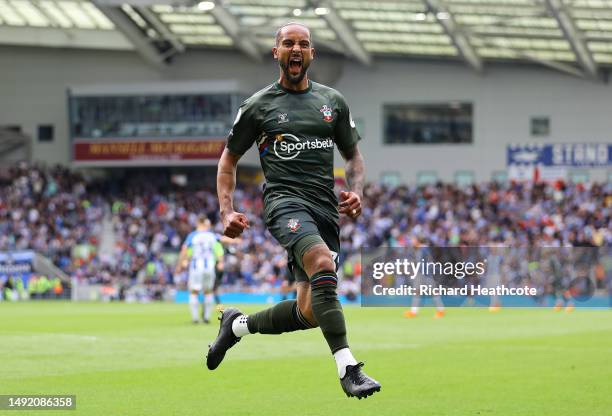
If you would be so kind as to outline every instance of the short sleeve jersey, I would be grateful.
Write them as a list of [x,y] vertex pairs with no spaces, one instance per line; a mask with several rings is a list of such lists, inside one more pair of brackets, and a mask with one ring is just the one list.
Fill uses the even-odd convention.
[[334,147],[337,146],[341,152],[351,150],[360,139],[345,99],[338,91],[324,85],[309,81],[309,87],[305,91],[296,92],[285,89],[277,82],[259,91],[245,101],[239,109],[233,128],[228,137],[227,147],[233,154],[242,155],[256,142],[258,148],[262,167],[266,182],[264,197],[266,204],[278,196],[296,197],[309,204],[337,214],[337,199],[333,191],[334,185]]
[[193,231],[186,237],[185,244],[191,252],[190,268],[195,268],[212,269],[216,266],[217,257],[215,253],[215,245],[218,240],[214,233],[207,231]]

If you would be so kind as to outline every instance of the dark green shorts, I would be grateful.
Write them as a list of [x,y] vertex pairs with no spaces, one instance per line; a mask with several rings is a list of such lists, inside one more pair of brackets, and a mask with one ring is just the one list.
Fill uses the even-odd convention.
[[331,251],[337,270],[338,264],[338,255],[340,247],[339,236],[339,228],[337,218],[314,208],[294,198],[283,198],[266,205],[265,214],[266,224],[270,232],[287,251],[290,270],[297,281],[308,281],[308,277],[302,267],[302,256],[308,248],[322,240]]

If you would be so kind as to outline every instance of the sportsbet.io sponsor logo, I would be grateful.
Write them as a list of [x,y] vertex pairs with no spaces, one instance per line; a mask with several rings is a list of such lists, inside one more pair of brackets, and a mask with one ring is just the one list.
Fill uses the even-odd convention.
[[273,148],[275,153],[280,159],[287,160],[293,159],[299,155],[302,151],[309,150],[333,149],[334,143],[331,138],[309,140],[305,139],[301,139],[292,134],[285,133],[276,135]]

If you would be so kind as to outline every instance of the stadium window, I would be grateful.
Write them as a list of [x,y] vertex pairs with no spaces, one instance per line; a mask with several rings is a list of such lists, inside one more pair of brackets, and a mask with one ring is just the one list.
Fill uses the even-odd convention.
[[550,134],[550,117],[532,117],[530,121],[531,135],[533,137],[548,137]]
[[385,104],[383,108],[384,130],[384,144],[464,144],[473,142],[473,103],[457,102],[448,102],[446,103],[412,104]]
[[384,185],[391,187],[396,187],[400,185],[401,181],[401,174],[397,171],[388,171],[386,172],[382,172],[381,177],[381,183]]
[[438,176],[436,172],[434,171],[420,171],[418,172],[417,173],[417,184],[418,186],[434,184],[438,181]]
[[456,185],[460,187],[466,187],[472,185],[475,181],[475,176],[473,172],[471,171],[457,171],[454,176]]
[[159,94],[126,96],[73,96],[69,97],[71,132],[72,138],[147,138],[156,137],[169,138],[192,137],[203,138],[224,136],[231,127],[232,121],[232,100],[234,95],[227,93],[214,94],[168,95]]
[[508,179],[508,175],[506,171],[500,171],[494,171],[492,174],[492,178],[493,182],[500,184],[504,184],[507,183]]
[[38,125],[38,141],[41,142],[53,142],[54,138],[54,126],[52,125]]
[[570,178],[570,182],[576,184],[583,184],[588,182],[590,176],[588,171],[587,170],[577,169],[579,170],[574,170],[570,171],[569,178]]

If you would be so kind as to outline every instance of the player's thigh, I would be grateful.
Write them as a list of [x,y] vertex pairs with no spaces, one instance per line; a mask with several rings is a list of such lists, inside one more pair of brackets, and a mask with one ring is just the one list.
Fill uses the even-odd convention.
[[212,292],[213,289],[215,284],[215,274],[214,270],[209,270],[211,271],[204,272],[202,278],[202,287],[204,291],[208,293]]
[[202,270],[197,269],[193,269],[189,271],[188,282],[188,289],[192,291],[201,291],[203,288],[204,278],[204,274]]
[[308,281],[308,278],[301,268],[301,256],[295,255],[297,245],[303,249],[312,244],[311,240],[320,241],[319,232],[316,222],[307,208],[293,201],[288,201],[278,205],[272,210],[266,213],[266,224],[269,231],[276,240],[287,250],[289,267],[290,271],[297,281],[303,280]]
[[309,211],[303,206],[294,202],[287,202],[279,205],[270,212],[266,213],[266,224],[269,231],[278,242],[290,253],[291,253],[295,244],[306,236],[319,233],[316,222]]
[[315,236],[308,236],[301,240],[295,245],[294,252],[295,257],[301,260],[300,265],[307,273],[309,277],[320,271],[337,271],[339,267],[339,261],[338,254],[340,250],[339,233],[339,227],[336,220],[330,216],[315,212],[313,212],[313,217],[316,223],[319,233]]
[[340,246],[339,227],[337,219],[336,219],[330,215],[326,215],[320,212],[313,213],[321,238],[327,247],[334,263],[335,272],[338,270],[339,264],[338,254],[340,251]]
[[309,276],[320,271],[328,271],[332,270],[337,271],[338,267],[338,254],[340,246],[339,241],[339,227],[336,218],[328,213],[312,208],[307,208],[308,211],[316,226],[317,230],[316,234],[306,236],[298,241],[294,246],[293,253],[298,263],[302,269],[306,271]]

